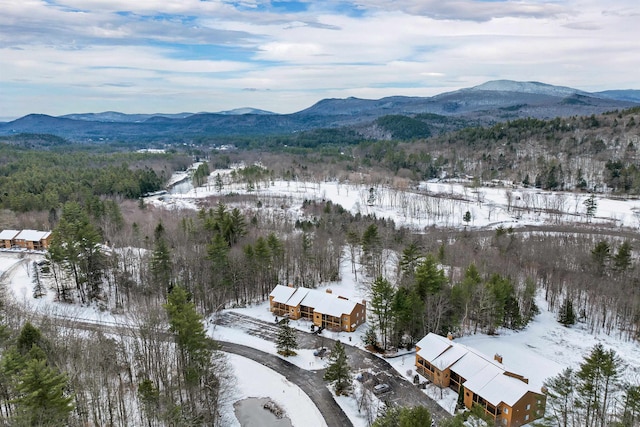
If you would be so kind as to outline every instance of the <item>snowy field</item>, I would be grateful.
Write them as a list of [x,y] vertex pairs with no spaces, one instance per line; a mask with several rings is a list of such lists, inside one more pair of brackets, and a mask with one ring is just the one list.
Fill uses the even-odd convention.
[[[214,196],[223,196],[229,194],[250,194],[266,201],[261,208],[294,220],[302,216],[301,204],[305,200],[329,200],[353,213],[371,214],[393,220],[396,224],[418,230],[430,227],[459,228],[466,227],[473,228],[520,227],[530,225],[554,225],[570,223],[591,223],[609,227],[625,227],[635,229],[640,228],[640,200],[596,196],[597,209],[593,218],[587,218],[585,201],[590,195],[583,193],[553,192],[532,188],[474,187],[469,183],[423,182],[414,189],[398,190],[383,186],[356,185],[348,183],[332,181],[306,182],[277,180],[259,183],[249,190],[246,184],[230,182],[231,169],[212,171],[207,185],[195,189],[190,185],[181,185],[181,191],[147,198],[148,203],[170,209],[198,209],[201,200]],[[214,177],[219,174],[227,181],[220,192],[215,189]],[[464,223],[463,218],[467,210],[471,215],[471,221]],[[245,207],[255,208],[255,204],[251,203]]]
[[[209,185],[175,194],[148,197],[147,202],[167,209],[198,209],[201,199],[230,192],[256,194],[265,201],[262,209],[294,219],[302,217],[302,200],[330,200],[354,213],[371,214],[392,219],[399,225],[406,225],[418,230],[431,226],[485,228],[586,222],[584,201],[588,196],[546,192],[532,189],[469,188],[459,184],[423,183],[418,190],[398,191],[379,187],[374,189],[375,200],[370,204],[371,187],[334,182],[297,182],[277,181],[256,187],[251,193],[242,185],[225,183],[222,193],[214,191],[213,178],[219,172],[229,175],[230,171],[213,171]],[[640,377],[640,348],[637,343],[623,341],[604,335],[592,335],[580,327],[566,328],[559,324],[540,297],[537,303],[542,312],[523,332],[501,331],[499,336],[476,335],[460,338],[459,342],[491,356],[496,353],[502,354],[506,368],[528,377],[532,385],[539,387],[546,378],[569,366],[576,367],[597,343],[615,350],[636,377]],[[295,426],[321,427],[326,425],[307,396],[279,375],[258,364],[237,356],[229,356],[237,376],[239,400],[248,397],[269,397],[283,407]],[[127,322],[125,318],[91,307],[71,307],[54,302],[54,291],[50,290],[40,300],[32,297],[33,286],[29,265],[30,261],[42,259],[42,255],[0,251],[0,274],[12,298],[33,310],[107,324]],[[637,229],[640,223],[640,200],[619,200],[597,197],[597,210],[592,222],[611,227],[625,227]],[[349,259],[343,259],[341,281],[323,284],[320,289],[330,288],[333,293],[356,299],[367,299],[367,283],[354,281]],[[214,338],[244,344],[276,355],[275,345],[239,330],[210,324],[209,331]],[[325,363],[313,356],[311,350],[300,350],[298,356],[286,359],[301,368],[311,370],[323,369]],[[398,372],[410,380],[413,374],[414,354],[407,354],[388,360]],[[451,413],[457,396],[451,391],[431,388],[424,391]],[[325,332],[328,337],[341,340],[344,344],[362,347],[361,336],[368,327],[365,323],[353,334]],[[338,402],[356,426],[367,426],[366,421],[357,411],[354,398],[339,398]],[[268,309],[268,302],[233,311],[270,322],[274,319]],[[307,332],[310,323],[304,321],[292,321],[291,325]],[[462,219],[467,210],[473,219],[466,225]],[[284,208],[281,199],[288,200]]]

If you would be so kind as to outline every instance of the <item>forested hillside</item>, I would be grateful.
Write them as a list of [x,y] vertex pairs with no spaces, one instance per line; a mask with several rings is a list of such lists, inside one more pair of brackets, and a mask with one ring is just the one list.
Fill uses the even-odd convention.
[[[543,120],[521,119],[485,128],[475,127],[413,141],[412,131],[430,131],[413,119],[390,117],[378,121],[378,126],[396,129],[410,140],[361,140],[355,132],[317,131],[283,138],[251,139],[234,150],[219,150],[220,140],[173,148],[180,154],[133,153],[96,151],[95,146],[72,146],[57,138],[31,136],[0,145],[1,228],[27,228],[38,217],[42,228],[52,228],[51,246],[42,262],[28,265],[34,296],[41,296],[43,287],[68,306],[87,306],[129,317],[131,322],[111,337],[92,329],[83,334],[72,328],[71,320],[32,315],[12,299],[4,296],[0,373],[0,416],[3,422],[29,425],[51,416],[53,425],[65,419],[71,425],[225,425],[217,417],[228,386],[223,360],[198,325],[207,317],[222,309],[265,301],[276,284],[290,284],[312,288],[341,278],[340,262],[347,259],[369,297],[369,344],[376,348],[411,347],[428,332],[468,334],[521,330],[538,314],[535,299],[541,293],[564,325],[579,323],[594,333],[612,334],[631,342],[640,338],[640,271],[635,255],[640,243],[636,230],[624,228],[594,230],[588,220],[597,214],[595,198],[586,222],[533,230],[502,228],[476,230],[469,226],[453,229],[399,227],[390,219],[350,211],[324,197],[303,200],[255,191],[282,179],[292,186],[345,180],[370,190],[366,205],[376,204],[376,188],[384,187],[399,193],[412,191],[421,179],[457,178],[473,189],[510,180],[507,193],[516,185],[537,186],[543,189],[605,192],[628,196],[640,193],[640,171],[636,168],[640,112],[635,109],[596,116]],[[210,196],[199,198],[192,209],[170,209],[140,196],[164,187],[174,170],[184,170],[197,158],[201,161],[189,180],[202,191],[216,189]],[[28,398],[29,393],[51,386],[56,391],[43,407],[52,412],[31,411],[39,404]],[[52,379],[46,384],[28,381],[38,372]],[[471,213],[462,221],[472,223]]]

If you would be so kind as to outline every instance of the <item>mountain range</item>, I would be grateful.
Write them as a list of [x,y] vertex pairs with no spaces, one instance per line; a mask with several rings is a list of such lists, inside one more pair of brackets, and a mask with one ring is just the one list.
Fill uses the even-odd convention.
[[374,126],[379,118],[390,115],[399,115],[440,120],[451,118],[477,124],[488,124],[525,117],[544,119],[577,115],[588,115],[640,106],[640,90],[614,90],[592,93],[566,87],[534,82],[521,82],[506,80],[495,80],[473,87],[428,97],[391,96],[376,100],[354,98],[322,100],[308,108],[292,114],[278,114],[252,108],[245,108],[214,113],[142,114],[127,114],[116,112],[73,114],[57,117],[39,114],[31,114],[10,122],[0,123],[0,135],[13,135],[23,133],[50,134],[76,141],[123,140],[150,140],[169,141],[178,138],[183,141],[196,137],[279,135],[322,128],[349,128],[366,134],[366,129]]

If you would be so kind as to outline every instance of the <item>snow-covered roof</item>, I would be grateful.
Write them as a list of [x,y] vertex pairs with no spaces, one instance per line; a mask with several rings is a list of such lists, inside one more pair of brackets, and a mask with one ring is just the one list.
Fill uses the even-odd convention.
[[11,240],[15,238],[20,232],[19,230],[4,230],[0,232],[0,240]]
[[344,314],[350,314],[358,303],[347,299],[341,298],[331,293],[321,291],[307,288],[294,288],[278,284],[270,294],[274,302],[282,303],[291,306],[296,306],[301,305],[312,308],[316,311],[336,317],[339,317]]
[[516,403],[529,391],[538,392],[523,381],[510,375],[504,365],[481,353],[441,336],[430,333],[416,344],[420,349],[417,354],[435,367],[441,370],[448,368],[466,380],[463,384],[465,388],[480,396],[488,402],[495,406],[503,402],[511,407]]
[[292,295],[287,302],[287,305],[292,306],[296,306],[300,305],[303,300],[311,290],[308,288],[297,288],[295,292]]
[[433,333],[428,334],[415,345],[420,348],[417,354],[424,359],[430,362],[430,363],[447,350],[453,346],[453,342],[446,338]]
[[495,369],[487,367],[480,372],[478,376],[471,379],[464,383],[465,388],[480,396],[493,405],[496,406],[503,402],[509,406],[515,405],[527,392],[532,391],[530,386],[526,383],[515,378],[509,376],[503,371],[495,371]]
[[33,241],[39,241],[49,236],[51,232],[46,231],[28,230],[23,230],[14,238],[18,240]]
[[[488,359],[487,356],[481,355],[460,344],[456,344],[456,346],[467,350],[463,358],[462,356],[455,364],[453,364],[450,368],[460,376],[466,380],[470,380],[474,376],[486,366],[489,365],[493,365],[500,369],[495,361]],[[500,370],[504,371],[504,368]]]
[[330,294],[325,294],[324,298],[320,300],[319,304],[314,307],[315,311],[335,317],[340,317],[344,314],[351,314],[356,306],[357,302],[337,297]]
[[314,308],[318,306],[325,297],[327,293],[316,290],[309,289],[307,293],[304,297],[300,302],[301,305]]
[[269,297],[273,297],[273,301],[279,303],[286,303],[292,295],[296,292],[296,288],[281,285],[277,285],[270,294]]
[[433,360],[432,364],[439,369],[443,370],[449,367],[458,361],[464,356],[469,353],[467,349],[457,345],[453,346],[446,351],[441,354]]

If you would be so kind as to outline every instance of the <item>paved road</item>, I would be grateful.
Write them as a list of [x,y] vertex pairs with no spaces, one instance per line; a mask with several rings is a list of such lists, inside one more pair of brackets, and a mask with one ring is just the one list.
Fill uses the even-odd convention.
[[[385,360],[357,347],[345,345],[345,349],[353,372],[363,371],[372,372],[375,377],[366,385],[372,387],[377,383],[388,383],[391,387],[391,391],[382,395],[377,395],[380,399],[402,406],[410,407],[417,406],[424,406],[428,408],[436,422],[452,417],[451,415],[415,386],[409,382],[401,375]],[[278,329],[274,323],[262,321],[242,314],[231,312],[225,312],[220,314],[216,321],[217,324],[244,330],[245,333],[271,341],[275,341]],[[296,332],[298,344],[301,349],[311,349],[323,346],[330,348],[334,347],[335,341],[329,338],[297,330]],[[406,360],[407,369],[413,369],[414,358],[409,356]],[[275,356],[270,356],[290,365],[296,369],[301,369]],[[321,380],[323,371],[319,371],[315,376]],[[327,398],[334,401],[328,392]],[[328,422],[329,426],[340,425]],[[297,384],[295,379],[290,380]],[[322,388],[326,390],[326,384]],[[256,352],[255,348],[250,350]]]
[[322,415],[328,426],[354,426],[342,409],[336,402],[323,379],[324,370],[318,371],[310,371],[302,369],[279,357],[261,351],[254,348],[238,344],[221,341],[217,341],[221,346],[222,351],[236,354],[253,360],[275,371],[284,376],[291,382],[300,387],[310,398]]

